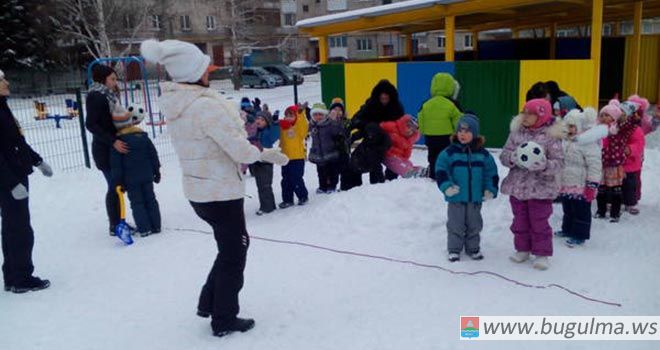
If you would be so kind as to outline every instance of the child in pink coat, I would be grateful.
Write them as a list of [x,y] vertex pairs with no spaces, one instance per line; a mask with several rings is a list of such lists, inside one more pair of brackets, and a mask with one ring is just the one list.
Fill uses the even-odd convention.
[[643,122],[646,117],[645,112],[649,105],[648,100],[633,94],[628,100],[635,109],[629,111],[629,117],[634,125],[633,130],[627,140],[625,150],[626,160],[623,165],[625,175],[622,186],[624,210],[633,215],[639,215],[639,210],[637,207],[641,186],[641,173],[644,155],[645,141],[645,132],[643,128]]

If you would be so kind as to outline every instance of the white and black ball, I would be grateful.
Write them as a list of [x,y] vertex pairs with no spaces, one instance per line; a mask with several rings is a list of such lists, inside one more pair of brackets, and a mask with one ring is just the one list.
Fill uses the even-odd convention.
[[546,158],[544,148],[540,145],[533,141],[529,141],[524,143],[519,146],[516,152],[517,161],[518,165],[527,169],[531,169],[538,168],[546,162]]

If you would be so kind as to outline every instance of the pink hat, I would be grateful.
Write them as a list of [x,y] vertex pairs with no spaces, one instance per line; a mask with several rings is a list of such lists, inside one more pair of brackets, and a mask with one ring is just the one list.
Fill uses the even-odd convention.
[[539,98],[541,99],[533,99],[527,102],[524,106],[524,112],[531,114],[534,114],[538,116],[538,120],[532,128],[539,128],[547,123],[553,118],[552,113],[553,111],[549,101],[545,99]]
[[628,101],[635,103],[640,107],[637,111],[638,113],[639,111],[641,116],[644,116],[646,111],[649,107],[650,105],[649,101],[645,98],[641,97],[637,95],[633,95],[628,98]]
[[615,121],[622,117],[624,113],[621,109],[619,101],[615,99],[611,99],[613,100],[610,100],[609,104],[605,106],[601,109],[600,114],[607,114],[611,116]]

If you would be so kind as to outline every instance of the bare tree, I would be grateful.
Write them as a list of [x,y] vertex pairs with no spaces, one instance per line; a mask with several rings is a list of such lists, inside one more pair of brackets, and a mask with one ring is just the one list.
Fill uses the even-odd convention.
[[[146,20],[154,5],[149,1],[113,0],[55,0],[56,10],[55,15],[51,19],[57,30],[66,37],[84,45],[88,53],[95,58],[125,56],[132,48],[133,42],[137,34],[141,31]],[[127,44],[123,49],[117,50],[113,44],[120,42]]]
[[[269,22],[270,19],[264,14],[262,1],[252,0],[226,0],[226,9],[228,12],[227,20],[224,25],[231,42],[231,64],[232,70],[231,79],[235,90],[240,90],[241,84],[241,75],[243,67],[243,56],[255,50],[276,49],[281,50],[290,38],[290,35],[283,38],[278,38],[273,30],[279,27],[279,19],[276,26]],[[276,16],[279,18],[279,12]]]

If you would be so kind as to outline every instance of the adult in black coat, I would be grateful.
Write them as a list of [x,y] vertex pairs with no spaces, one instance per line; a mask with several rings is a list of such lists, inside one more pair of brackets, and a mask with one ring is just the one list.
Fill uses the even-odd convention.
[[[404,109],[399,99],[399,95],[396,87],[387,80],[381,80],[372,90],[371,95],[360,109],[353,117],[350,124],[349,129],[353,133],[351,137],[351,145],[355,140],[364,139],[367,135],[367,131],[372,134],[371,140],[381,140],[384,142],[373,147],[366,146],[372,149],[364,149],[359,152],[362,154],[370,154],[370,160],[374,158],[387,142],[385,139],[388,136],[381,137],[372,135],[379,130],[375,128],[380,128],[379,123],[386,121],[393,121],[398,119],[404,115]],[[371,184],[384,182],[385,178],[382,167],[379,163],[369,170]],[[361,174],[357,174],[359,170],[353,176],[349,188],[362,185]],[[356,165],[355,161],[351,161],[352,165]]]
[[[562,90],[561,89],[556,81],[547,81],[544,83],[550,96],[551,104],[554,107],[557,102],[558,102],[560,97],[566,96],[570,96],[569,94]],[[573,98],[576,102],[576,107],[577,109],[582,110],[582,107],[577,102],[578,101]]]
[[1,234],[2,241],[4,290],[16,293],[22,293],[44,289],[50,286],[50,282],[33,276],[34,268],[32,261],[32,251],[34,243],[34,233],[30,223],[29,202],[28,204],[29,190],[28,176],[33,172],[33,167],[37,167],[44,175],[49,177],[53,175],[51,167],[27,144],[19,125],[8,105],[6,98],[10,95],[9,84],[0,70],[0,204],[2,224]]
[[115,227],[119,222],[119,200],[114,188],[114,184],[112,178],[110,161],[111,151],[113,147],[118,153],[126,154],[129,150],[127,144],[117,138],[117,130],[113,124],[112,113],[116,105],[120,103],[115,92],[117,88],[117,76],[114,70],[108,66],[102,65],[95,65],[92,71],[93,82],[86,99],[86,128],[93,134],[92,153],[96,167],[103,173],[107,184],[107,189],[105,197],[106,209],[109,222],[109,233],[114,236]]

